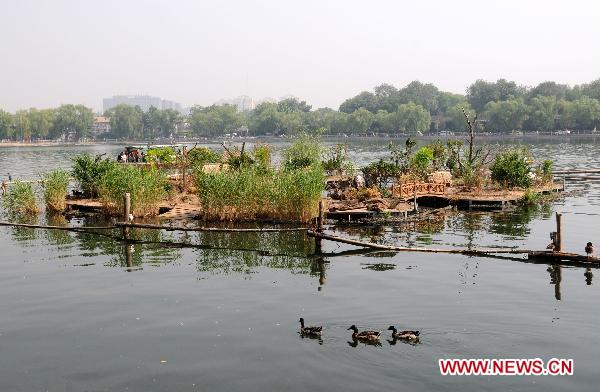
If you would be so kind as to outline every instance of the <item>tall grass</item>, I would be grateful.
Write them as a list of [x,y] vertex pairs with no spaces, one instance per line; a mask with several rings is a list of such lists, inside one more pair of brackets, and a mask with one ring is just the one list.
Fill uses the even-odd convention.
[[150,169],[146,169],[130,165],[115,165],[110,166],[100,179],[98,186],[99,196],[107,212],[111,214],[116,214],[121,212],[123,208],[123,197],[124,193],[130,193],[131,201],[131,210],[133,215],[138,216],[157,215],[160,202],[168,196],[167,189],[169,185],[166,175],[163,171],[155,168]]
[[203,218],[207,220],[245,220],[268,219],[306,222],[316,215],[324,181],[323,170],[319,167],[311,167],[299,170],[277,171],[272,169],[265,171],[255,167],[240,170],[216,173],[207,173],[197,172],[196,177],[199,201],[202,207]]
[[68,192],[69,174],[67,171],[58,169],[42,175],[42,185],[44,193],[44,200],[48,211],[55,212],[63,212],[66,206],[66,197]]
[[34,189],[31,183],[26,183],[17,181],[8,188],[8,192],[2,199],[2,205],[7,212],[12,215],[30,216],[38,213],[39,209]]

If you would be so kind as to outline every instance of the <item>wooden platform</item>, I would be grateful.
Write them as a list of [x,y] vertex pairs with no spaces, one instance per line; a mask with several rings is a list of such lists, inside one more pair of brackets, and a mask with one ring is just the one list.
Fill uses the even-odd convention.
[[66,205],[67,209],[73,210],[88,211],[97,211],[103,209],[103,204],[99,200],[95,199],[66,199]]
[[201,213],[201,207],[197,205],[186,203],[182,203],[176,205],[172,207],[161,207],[161,211],[165,211],[159,214],[159,218],[163,219],[176,220],[193,220],[198,219]]

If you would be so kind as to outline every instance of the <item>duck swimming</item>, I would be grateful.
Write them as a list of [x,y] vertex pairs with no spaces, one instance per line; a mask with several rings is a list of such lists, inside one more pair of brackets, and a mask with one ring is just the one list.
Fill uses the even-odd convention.
[[304,335],[319,336],[321,335],[322,331],[322,326],[305,326],[304,320],[305,319],[301,318],[299,319],[300,325],[300,333]]
[[359,332],[357,327],[353,325],[347,329],[353,331],[352,335],[352,339],[355,340],[365,341],[370,342],[378,342],[380,338],[381,332],[379,331],[368,330],[366,331],[361,331]]
[[405,340],[415,341],[419,340],[420,332],[421,331],[407,330],[406,330],[398,332],[396,328],[393,326],[391,326],[387,329],[392,331],[392,339]]

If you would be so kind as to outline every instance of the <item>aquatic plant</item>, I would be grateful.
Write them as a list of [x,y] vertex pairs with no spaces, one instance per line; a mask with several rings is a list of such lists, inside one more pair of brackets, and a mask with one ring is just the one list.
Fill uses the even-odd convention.
[[97,197],[99,193],[99,185],[105,173],[110,169],[118,165],[116,162],[111,161],[107,158],[103,160],[102,155],[97,155],[94,157],[88,154],[72,157],[73,165],[71,173],[78,183],[81,190],[86,197]]
[[24,216],[29,215],[34,215],[39,212],[39,208],[37,204],[37,199],[32,184],[19,181],[17,181],[9,187],[7,193],[2,199],[2,205],[7,212],[12,215],[20,215]]
[[156,168],[146,169],[132,165],[115,165],[110,166],[106,173],[101,177],[99,187],[99,195],[106,211],[111,214],[117,214],[121,212],[123,208],[123,197],[124,193],[130,193],[131,201],[131,210],[133,215],[138,216],[154,215],[158,214],[159,206],[160,202],[166,198],[168,194],[169,183],[164,172]]
[[203,218],[207,220],[247,220],[266,219],[285,220],[307,222],[317,213],[319,200],[324,186],[324,178],[322,168],[318,166],[297,170],[261,170],[256,167],[250,167],[239,170],[224,171],[216,173],[196,172],[196,183],[198,191],[198,196],[202,209]]
[[66,170],[57,169],[42,175],[42,186],[44,194],[44,200],[47,210],[53,212],[63,212],[66,206],[66,197],[68,193],[69,174]]
[[528,150],[521,148],[512,148],[497,154],[491,167],[490,166],[492,180],[511,188],[516,187],[527,188],[532,185],[531,164],[530,166],[531,158]]

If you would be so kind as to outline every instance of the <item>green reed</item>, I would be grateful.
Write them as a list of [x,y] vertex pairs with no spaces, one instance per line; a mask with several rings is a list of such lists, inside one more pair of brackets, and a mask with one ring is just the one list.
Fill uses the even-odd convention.
[[207,173],[197,172],[196,179],[199,200],[202,207],[204,220],[246,220],[267,219],[308,222],[317,212],[324,181],[323,170],[319,167],[311,167],[302,169],[285,171],[267,170],[252,167],[232,171],[225,171],[217,173]]
[[161,170],[154,168],[143,168],[132,165],[120,165],[116,164],[110,166],[100,179],[98,187],[100,200],[109,214],[117,214],[121,212],[123,208],[123,195],[130,192],[131,204],[131,211],[133,215],[138,216],[156,215],[159,211],[159,205],[168,195],[168,190],[169,184],[165,173]]
[[68,193],[69,176],[69,172],[59,169],[41,175],[44,200],[47,210],[51,212],[63,212],[66,206],[66,197]]
[[38,213],[39,209],[35,192],[32,184],[18,181],[15,182],[15,183],[9,186],[8,191],[2,199],[2,205],[7,212],[12,215],[30,216]]

